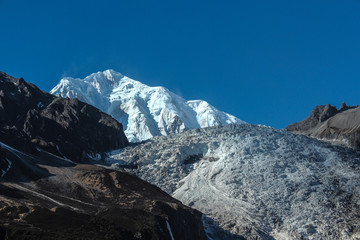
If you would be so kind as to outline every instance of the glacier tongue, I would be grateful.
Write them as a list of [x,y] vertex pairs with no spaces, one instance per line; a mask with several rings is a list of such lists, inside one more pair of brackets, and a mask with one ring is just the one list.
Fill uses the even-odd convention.
[[221,126],[234,123],[243,123],[243,121],[231,115],[216,109],[205,101],[199,100],[187,101],[163,87],[150,87],[112,70],[105,70],[107,71],[94,73],[83,79],[69,77],[61,79],[58,85],[53,88],[50,93],[64,97],[77,98],[96,107],[112,116],[124,125],[125,133],[131,142],[146,140],[154,136],[167,135],[173,133],[179,133],[189,129],[192,129],[215,126]]
[[239,124],[191,130],[184,133],[167,136],[155,137],[148,141],[109,155],[107,162],[115,167],[121,165],[143,179],[156,185],[184,203],[201,211],[218,222],[220,226],[234,234],[239,234],[249,239],[358,239],[360,235],[360,218],[359,214],[360,194],[360,153],[352,150],[287,132],[267,127],[247,124]]

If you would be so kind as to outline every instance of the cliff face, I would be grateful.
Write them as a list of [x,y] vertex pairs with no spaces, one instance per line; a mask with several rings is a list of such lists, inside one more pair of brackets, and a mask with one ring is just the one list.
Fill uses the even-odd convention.
[[78,162],[83,160],[88,155],[93,155],[99,152],[107,151],[124,147],[128,145],[128,141],[123,131],[123,126],[110,116],[91,106],[76,99],[72,99],[57,97],[42,91],[32,84],[26,82],[22,79],[16,79],[0,71],[0,141],[8,144],[11,146],[30,152],[34,151],[34,147],[39,147],[59,156],[68,158]]
[[70,162],[43,151],[38,151],[35,156],[13,149],[1,143],[1,158],[11,163],[10,169],[5,165],[6,173],[0,179],[0,239],[152,239],[183,239],[187,240],[198,239],[207,239],[202,224],[201,213],[184,205],[156,187],[136,177],[129,174],[92,165],[80,164],[76,165]]
[[297,123],[292,124],[286,127],[286,130],[296,133],[305,135],[321,139],[329,140],[345,144],[356,149],[360,149],[360,106],[349,107],[344,102],[338,110],[335,106],[327,105],[316,106],[312,111],[309,117]]

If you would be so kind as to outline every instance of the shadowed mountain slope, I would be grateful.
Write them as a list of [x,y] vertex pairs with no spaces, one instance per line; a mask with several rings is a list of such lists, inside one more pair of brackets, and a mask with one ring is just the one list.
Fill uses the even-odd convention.
[[18,79],[12,77],[0,71],[0,141],[12,146],[23,150],[33,152],[36,146],[42,148],[59,156],[63,156],[79,162],[89,155],[93,155],[97,153],[120,148],[128,145],[128,141],[123,131],[122,125],[110,116],[90,105],[82,102],[76,99],[72,99],[57,97],[38,89],[35,85],[25,82],[22,78]]
[[27,154],[0,143],[2,145],[1,152],[1,159],[12,163],[6,172],[0,179],[0,239],[155,239],[207,239],[202,224],[201,213],[183,205],[156,187],[128,174],[92,165],[76,165],[56,156],[40,150],[34,155]]

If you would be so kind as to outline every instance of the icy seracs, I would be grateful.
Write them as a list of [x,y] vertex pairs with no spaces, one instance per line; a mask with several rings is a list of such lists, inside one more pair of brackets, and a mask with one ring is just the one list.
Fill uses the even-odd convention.
[[[191,130],[184,133],[152,138],[148,141],[110,154],[107,162],[115,167],[127,169],[145,180],[158,186],[184,203],[201,211],[219,223],[224,229],[249,239],[342,239],[360,239],[360,153],[343,147],[268,127],[246,124],[223,126]],[[229,239],[222,236],[217,239]],[[210,229],[207,234],[215,232]]]
[[92,74],[83,79],[66,77],[62,79],[50,92],[55,95],[60,95],[64,97],[77,98],[96,107],[112,116],[124,125],[125,132],[130,142],[140,141],[148,139],[154,136],[167,135],[171,133],[178,133],[186,130],[214,126],[220,126],[235,123],[244,123],[241,120],[231,115],[216,109],[205,101],[199,100],[187,101],[163,87],[150,87],[146,85],[125,76],[113,70],[108,70]]

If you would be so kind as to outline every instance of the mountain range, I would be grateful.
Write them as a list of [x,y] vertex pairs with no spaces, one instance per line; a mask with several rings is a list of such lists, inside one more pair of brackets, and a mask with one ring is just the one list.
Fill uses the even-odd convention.
[[94,166],[101,158],[100,153],[129,145],[120,123],[94,107],[75,99],[57,97],[41,91],[34,85],[0,72],[0,225],[0,239],[115,239],[207,239],[203,226],[201,213],[184,205],[156,187],[124,172],[109,169],[105,166]]
[[60,95],[64,97],[75,98],[92,105],[109,114],[123,124],[126,135],[130,142],[142,141],[150,138],[154,136],[167,135],[173,133],[179,133],[191,129],[215,126],[221,126],[234,123],[241,123],[244,122],[231,115],[218,110],[203,100],[198,100],[186,101],[186,100],[163,87],[150,87],[112,70],[106,70],[106,71],[94,73],[82,79],[68,77],[63,79],[49,92],[55,95]]
[[112,70],[92,74],[84,79],[65,78],[49,93],[43,92],[34,85],[0,72],[0,239],[214,239],[360,239],[360,194],[359,107],[348,107],[345,103],[338,109],[330,105],[316,106],[307,119],[281,130],[270,127],[245,123],[232,115],[219,111],[204,101],[187,101],[163,87],[149,87]]

